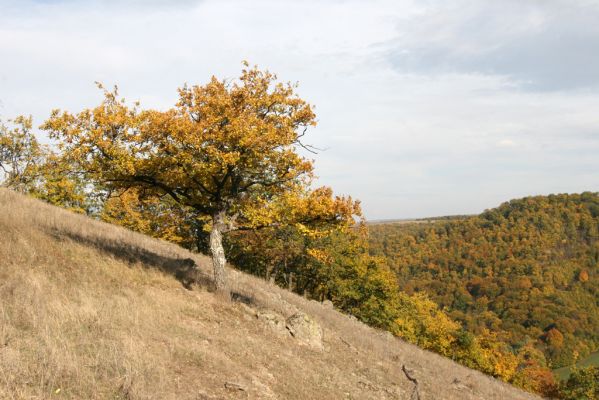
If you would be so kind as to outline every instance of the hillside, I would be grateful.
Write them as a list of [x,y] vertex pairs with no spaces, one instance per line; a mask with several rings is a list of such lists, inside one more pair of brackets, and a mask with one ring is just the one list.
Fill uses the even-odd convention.
[[[208,260],[173,245],[84,217],[5,190],[0,190],[0,340],[0,399],[83,398],[100,399],[410,399],[414,385],[401,370],[404,365],[417,380],[421,399],[532,399],[536,397],[366,326],[314,301],[310,301],[240,272],[229,270],[236,301],[220,299],[200,284],[187,290],[175,277],[185,258],[193,258],[207,277],[209,271]],[[322,349],[307,346],[290,335],[278,321],[298,312],[304,312],[320,324],[324,332]]]
[[516,351],[527,349],[533,357],[553,368],[565,366],[585,357],[599,348],[599,216],[599,195],[595,193],[584,193],[577,195],[556,195],[532,197],[511,201],[478,216],[427,224],[398,224],[374,225],[370,227],[370,242],[373,253],[385,256],[398,277],[400,289],[409,292],[425,292],[473,333],[486,329],[493,331]]

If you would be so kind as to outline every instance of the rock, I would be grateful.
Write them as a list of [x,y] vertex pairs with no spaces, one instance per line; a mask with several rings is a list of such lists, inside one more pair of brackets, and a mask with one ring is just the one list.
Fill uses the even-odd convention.
[[256,313],[256,317],[270,328],[276,332],[282,334],[287,334],[286,329],[286,325],[283,317],[276,313],[268,311],[259,311]]
[[225,388],[235,391],[244,391],[246,390],[244,386],[238,383],[232,382],[225,382]]
[[334,305],[333,305],[332,301],[328,300],[326,300],[322,302],[322,305],[326,308],[330,309],[334,309]]
[[319,324],[307,315],[303,313],[299,312],[289,317],[286,321],[286,327],[292,336],[302,343],[307,345],[317,350],[323,350],[324,346],[322,341],[323,337],[323,331]]

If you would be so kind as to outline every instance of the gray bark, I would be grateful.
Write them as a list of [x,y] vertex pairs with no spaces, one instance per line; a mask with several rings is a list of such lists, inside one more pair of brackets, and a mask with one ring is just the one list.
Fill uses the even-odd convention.
[[210,235],[210,248],[213,266],[215,287],[217,292],[227,295],[229,294],[229,289],[227,284],[225,267],[226,261],[222,240],[222,234],[225,227],[225,223],[223,213],[218,213],[213,216],[212,229]]

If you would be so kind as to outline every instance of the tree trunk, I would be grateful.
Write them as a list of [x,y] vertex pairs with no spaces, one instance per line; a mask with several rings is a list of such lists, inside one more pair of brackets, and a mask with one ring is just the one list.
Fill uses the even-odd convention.
[[229,294],[229,289],[227,284],[225,267],[226,261],[222,240],[222,233],[225,226],[223,213],[216,213],[212,219],[212,229],[210,233],[210,249],[212,257],[214,275],[214,279],[216,290],[219,293],[227,295]]
[[266,266],[266,272],[265,277],[268,282],[273,283],[275,282],[275,274],[276,264],[271,264]]

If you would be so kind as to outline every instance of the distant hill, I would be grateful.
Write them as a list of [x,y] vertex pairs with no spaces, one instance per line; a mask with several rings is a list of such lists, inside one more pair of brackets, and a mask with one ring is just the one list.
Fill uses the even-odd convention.
[[448,216],[428,217],[424,218],[406,219],[383,219],[369,220],[365,223],[370,226],[372,225],[393,224],[411,224],[432,223],[442,221],[460,220],[466,218],[474,216],[472,215],[450,215]]
[[[206,257],[188,252],[177,246],[87,218],[0,188],[0,380],[0,399],[203,399],[406,399],[411,398],[417,380],[421,399],[532,399],[536,397],[437,355],[419,349],[392,336],[368,327],[318,302],[310,301],[256,278],[230,269],[234,301],[225,300],[211,293],[203,283],[209,279],[210,265]],[[315,321],[324,333],[317,346],[302,341],[299,330],[290,335],[291,316],[300,314]],[[187,290],[181,282],[190,258],[199,265],[198,283]]]
[[425,292],[471,332],[478,332],[485,328],[492,330],[515,349],[528,345],[537,350],[531,357],[541,358],[552,368],[567,366],[599,349],[599,195],[594,193],[529,197],[510,201],[480,215],[430,223],[394,224],[377,224],[370,226],[370,249],[375,254],[385,256],[398,278],[401,289],[411,293],[421,291]]

